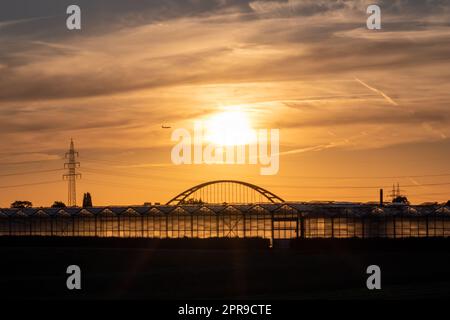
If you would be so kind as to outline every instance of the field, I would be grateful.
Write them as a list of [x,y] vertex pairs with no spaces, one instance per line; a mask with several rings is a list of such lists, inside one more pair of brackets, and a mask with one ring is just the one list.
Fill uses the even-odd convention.
[[[189,248],[192,243],[184,248],[130,248],[125,245],[96,247],[84,245],[40,245],[36,242],[33,247],[6,239],[1,239],[0,285],[2,298],[33,299],[176,299],[180,300],[237,298],[250,299],[358,299],[387,298],[391,299],[426,298],[450,298],[450,252],[447,239],[434,240],[435,245],[428,248],[418,243],[433,245],[425,240],[400,245],[382,244],[378,247],[358,241],[350,245],[337,241],[308,242],[308,249],[287,249],[241,248],[237,245],[219,248],[201,249]],[[82,291],[69,291],[66,287],[66,267],[73,264],[79,265],[82,272]],[[382,290],[369,291],[366,287],[366,267],[372,264],[380,265],[382,274]]]

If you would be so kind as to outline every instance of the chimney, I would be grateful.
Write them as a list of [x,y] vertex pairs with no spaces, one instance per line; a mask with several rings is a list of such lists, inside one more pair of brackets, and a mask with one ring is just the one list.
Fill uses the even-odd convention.
[[384,206],[383,205],[383,189],[380,189],[380,196],[379,194],[380,200],[380,207]]

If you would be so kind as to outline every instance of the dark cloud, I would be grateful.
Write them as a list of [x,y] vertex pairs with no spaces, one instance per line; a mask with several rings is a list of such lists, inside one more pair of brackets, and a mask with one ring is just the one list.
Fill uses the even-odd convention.
[[[65,9],[71,1],[19,1],[2,3],[0,7],[0,24],[10,22],[0,29],[4,32],[0,36],[3,45],[0,51],[0,101],[43,99],[96,96],[148,88],[213,81],[227,81],[238,78],[251,79],[261,77],[259,71],[265,64],[265,77],[285,78],[365,71],[393,67],[397,69],[443,63],[449,60],[449,36],[436,38],[431,35],[424,38],[415,38],[416,33],[428,29],[430,25],[401,21],[386,22],[383,29],[387,32],[409,32],[411,34],[392,39],[387,37],[375,40],[355,37],[352,31],[364,25],[366,12],[359,12],[367,4],[363,1],[250,1],[228,0],[204,1],[200,0],[140,1],[83,1],[76,2],[82,7],[84,29],[81,33],[65,31]],[[131,35],[137,27],[172,21],[177,18],[183,18],[198,24],[198,29],[188,36],[195,38],[195,32],[201,32],[213,39],[216,35],[214,29],[207,28],[210,21],[204,17],[224,16],[231,12],[256,15],[247,24],[236,17],[227,24],[221,26],[231,33],[241,32],[235,42],[225,39],[222,48],[213,43],[209,49],[201,49],[184,54],[168,51],[159,57],[141,55],[137,61],[128,61],[126,54],[114,56],[131,44],[126,41],[128,29]],[[410,15],[422,18],[426,15],[441,14],[448,1],[425,2],[421,1],[384,1],[379,3],[385,15]],[[216,59],[219,64],[230,57],[237,45],[243,48],[247,46],[257,53],[259,46],[281,47],[282,55],[269,57],[262,61],[248,61],[232,64],[226,63],[221,67],[206,62]],[[160,46],[157,41],[177,43],[172,34],[167,33],[168,38],[152,39],[145,43],[145,34],[135,41],[143,41],[142,46],[135,45],[134,49],[150,52]],[[293,25],[276,20],[281,16],[293,18],[295,22],[308,19],[306,24]],[[350,19],[330,19],[325,13],[337,12],[349,15]],[[102,37],[111,37],[117,33],[117,44],[110,40],[101,47]],[[98,39],[99,47],[85,45],[89,38]],[[60,70],[49,72],[52,60],[57,60]],[[92,58],[97,60],[93,68],[79,68],[84,64],[92,64]],[[258,23],[258,19],[268,20],[268,23]],[[355,13],[359,14],[360,20],[353,19]],[[41,62],[46,64],[45,68],[38,67]],[[260,11],[264,13],[264,17],[257,16]],[[187,25],[186,32],[193,26]]]
[[[242,12],[251,12],[248,0],[167,0],[163,1],[157,0],[129,0],[125,1],[119,0],[79,0],[75,2],[82,9],[83,25],[88,32],[111,31],[120,26],[134,26],[158,22],[181,17],[192,17],[213,14],[220,11],[233,9]],[[7,25],[8,30],[18,34],[24,31],[30,31],[37,32],[36,28],[30,29],[30,27],[38,27],[44,31],[50,31],[54,34],[68,34],[61,28],[52,28],[65,22],[67,6],[75,4],[72,0],[44,0],[40,1],[26,0],[0,2],[0,23],[11,22],[19,22]]]

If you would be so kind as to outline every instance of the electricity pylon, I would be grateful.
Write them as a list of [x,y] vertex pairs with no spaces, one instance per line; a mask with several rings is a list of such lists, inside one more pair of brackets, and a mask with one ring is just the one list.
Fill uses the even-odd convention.
[[69,152],[65,153],[65,157],[69,161],[64,164],[64,168],[68,169],[67,173],[63,175],[63,179],[68,181],[68,206],[76,206],[76,179],[81,178],[81,174],[77,173],[76,169],[80,167],[80,162],[77,162],[75,158],[79,156],[74,147],[73,139],[71,139],[70,147]]

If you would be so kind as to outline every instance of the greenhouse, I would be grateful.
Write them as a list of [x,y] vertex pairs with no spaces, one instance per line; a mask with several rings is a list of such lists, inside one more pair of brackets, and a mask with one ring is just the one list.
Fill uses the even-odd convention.
[[388,205],[382,206],[366,204],[346,204],[330,203],[324,204],[296,203],[262,204],[207,205],[163,205],[134,207],[46,208],[0,209],[0,236],[73,236],[166,238],[257,237],[272,239],[312,238],[367,238],[446,237],[450,236],[450,208],[442,205]]

